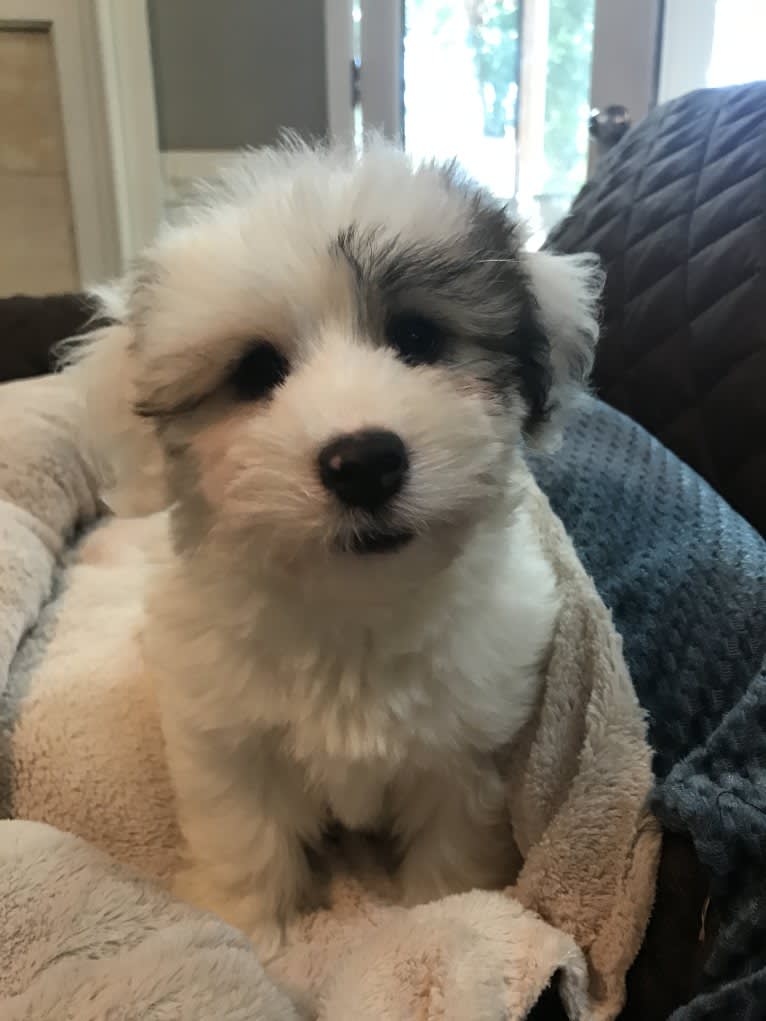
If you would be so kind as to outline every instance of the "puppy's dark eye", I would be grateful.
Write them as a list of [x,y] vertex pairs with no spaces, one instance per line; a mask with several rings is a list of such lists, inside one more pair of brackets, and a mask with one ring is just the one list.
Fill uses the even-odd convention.
[[445,348],[445,336],[440,326],[422,315],[408,314],[393,315],[386,324],[386,339],[404,361],[411,365],[434,364],[442,355]]
[[285,381],[289,371],[289,364],[285,356],[268,342],[260,341],[253,345],[241,359],[232,372],[230,379],[238,399],[244,401],[255,401],[267,397],[274,389]]

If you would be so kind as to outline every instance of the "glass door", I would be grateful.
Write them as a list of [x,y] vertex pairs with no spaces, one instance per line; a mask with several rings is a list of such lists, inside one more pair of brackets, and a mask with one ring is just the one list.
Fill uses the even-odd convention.
[[[514,203],[519,214],[529,222],[534,243],[539,243],[553,224],[563,215],[586,178],[590,159],[589,118],[598,91],[606,104],[632,104],[632,116],[644,114],[650,106],[658,0],[514,0],[357,0],[355,17],[361,24],[361,97],[364,123],[400,140],[416,158],[458,158],[467,171],[501,197]],[[631,92],[631,69],[638,61],[620,59],[625,46],[642,47],[643,79]],[[615,21],[616,7],[625,7],[623,20]],[[645,31],[635,33],[632,22],[640,20]],[[605,52],[600,68],[597,47]]]

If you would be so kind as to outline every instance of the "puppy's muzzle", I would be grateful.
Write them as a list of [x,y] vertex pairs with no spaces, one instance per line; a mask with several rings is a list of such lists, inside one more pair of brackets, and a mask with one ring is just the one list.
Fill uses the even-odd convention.
[[370,429],[337,437],[323,448],[318,455],[319,476],[324,487],[346,506],[373,512],[382,510],[402,489],[409,469],[409,457],[404,443],[398,435],[390,431]]

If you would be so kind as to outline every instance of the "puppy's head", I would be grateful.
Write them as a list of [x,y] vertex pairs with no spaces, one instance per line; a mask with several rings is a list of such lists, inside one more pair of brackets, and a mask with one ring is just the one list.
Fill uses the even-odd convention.
[[335,151],[290,147],[247,157],[182,224],[168,228],[143,258],[137,271],[106,299],[106,311],[117,323],[88,343],[73,370],[90,377],[99,403],[91,429],[114,459],[118,488],[139,486],[134,469],[151,460],[151,446],[159,445],[169,499],[175,503],[178,548],[227,550],[232,562],[276,569],[305,579],[308,573],[387,571],[416,574],[451,551],[504,498],[521,439],[535,440],[555,419],[588,372],[597,331],[594,309],[599,277],[592,260],[524,252],[520,231],[501,204],[449,166],[412,166],[403,153],[377,145],[358,162]]

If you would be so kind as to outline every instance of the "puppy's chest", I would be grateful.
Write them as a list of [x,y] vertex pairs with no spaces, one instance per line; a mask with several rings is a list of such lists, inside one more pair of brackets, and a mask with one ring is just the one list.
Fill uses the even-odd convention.
[[[447,774],[449,765],[475,745],[492,744],[492,699],[475,699],[468,713],[456,690],[465,689],[466,681],[451,672],[439,671],[421,656],[404,656],[382,661],[372,656],[361,656],[355,661],[315,663],[310,678],[293,678],[292,692],[298,697],[281,705],[284,749],[302,764],[312,787],[318,790],[331,816],[353,830],[382,824],[391,812],[389,798],[402,776]],[[284,678],[285,690],[290,688],[289,678]]]
[[537,686],[537,670],[515,667],[501,656],[483,658],[478,649],[459,652],[448,641],[440,647],[398,654],[382,654],[376,649],[334,651],[306,650],[299,656],[284,656],[258,687],[252,705],[260,726],[281,728],[290,755],[331,777],[340,762],[344,769],[372,767],[376,775],[405,761],[411,766],[430,770],[452,753],[463,754],[466,750],[489,751],[510,740],[528,717]]

